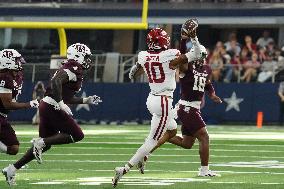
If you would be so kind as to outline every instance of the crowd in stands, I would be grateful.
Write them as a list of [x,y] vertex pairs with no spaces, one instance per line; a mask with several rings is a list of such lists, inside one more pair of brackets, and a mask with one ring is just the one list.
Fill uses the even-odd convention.
[[262,82],[271,81],[271,79],[278,75],[280,78],[281,71],[284,71],[284,47],[280,48],[276,46],[274,39],[270,37],[269,31],[264,31],[262,36],[257,41],[253,41],[250,35],[245,36],[242,44],[237,38],[236,33],[231,33],[227,42],[218,41],[213,49],[209,50],[209,54],[207,62],[211,66],[212,70],[212,80],[215,81],[233,82],[231,81],[248,82],[253,82],[251,81]]

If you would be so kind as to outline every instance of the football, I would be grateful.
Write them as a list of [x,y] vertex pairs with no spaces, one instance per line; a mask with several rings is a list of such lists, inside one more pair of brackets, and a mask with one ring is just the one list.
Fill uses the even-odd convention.
[[187,35],[189,34],[198,27],[198,20],[195,18],[187,20],[182,26],[181,30],[181,34],[183,35]]

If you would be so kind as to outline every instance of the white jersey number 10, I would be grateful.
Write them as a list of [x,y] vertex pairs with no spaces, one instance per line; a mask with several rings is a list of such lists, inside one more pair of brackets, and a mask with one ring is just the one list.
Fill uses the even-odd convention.
[[165,80],[165,75],[162,64],[158,62],[147,62],[144,64],[145,66],[148,78],[150,83],[163,83]]

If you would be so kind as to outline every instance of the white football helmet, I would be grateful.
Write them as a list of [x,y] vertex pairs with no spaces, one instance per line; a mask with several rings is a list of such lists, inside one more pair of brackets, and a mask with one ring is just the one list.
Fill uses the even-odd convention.
[[6,69],[19,71],[23,69],[21,65],[26,63],[24,59],[20,53],[14,49],[4,49],[0,51],[0,70]]
[[80,64],[81,64],[84,69],[88,69],[90,66],[91,61],[90,57],[91,55],[91,51],[86,45],[79,43],[75,43],[68,47],[67,52],[67,59],[70,60],[74,60]]
[[[208,53],[206,49],[203,45],[200,45],[200,54],[201,58],[198,60],[194,61],[194,64],[198,66],[203,66],[205,63],[206,59],[208,55]],[[191,51],[194,51],[194,48],[192,48]]]

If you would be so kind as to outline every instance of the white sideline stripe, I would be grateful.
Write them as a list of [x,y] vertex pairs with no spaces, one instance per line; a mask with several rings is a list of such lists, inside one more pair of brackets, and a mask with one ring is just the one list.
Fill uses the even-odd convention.
[[[46,153],[48,154],[44,154],[44,156],[130,156],[134,154],[131,154],[98,154],[92,153],[94,154],[88,153],[90,154],[83,153],[85,154],[69,153],[65,154],[55,153],[51,153],[53,154]],[[248,155],[240,156],[218,155],[210,155],[210,157],[227,158],[259,158],[276,159],[284,159],[284,157],[280,156],[282,157],[263,156],[246,156]],[[175,155],[169,154],[154,154],[150,156],[153,157],[199,157],[199,155],[183,155],[173,154]],[[22,155],[26,153],[18,153]]]
[[[137,138],[137,140],[139,139],[139,142],[119,142],[121,141],[116,142],[102,141],[93,142],[87,141],[81,141],[76,143],[79,144],[140,144],[140,146],[143,142],[143,140],[144,138]],[[230,146],[247,147],[254,147],[256,146],[261,147],[265,146],[270,147],[279,147],[284,148],[284,145],[275,145],[263,144],[259,145],[255,144],[216,144],[212,143],[214,144],[210,144],[210,146]],[[108,137],[106,138],[105,136],[103,137],[99,137],[100,139],[102,138],[104,139],[121,139],[121,137]],[[134,138],[128,137],[130,138],[124,137],[123,136],[123,140],[135,140]],[[20,142],[23,144],[29,144],[32,142]],[[93,139],[97,137],[95,137],[84,137],[86,138]],[[166,143],[164,144],[171,145],[170,143]],[[29,138],[31,137],[26,137]]]
[[[277,172],[266,172],[256,171],[252,172],[248,171],[216,171],[214,172],[221,173],[239,174],[264,174],[281,175],[283,174],[284,176],[284,172],[281,173]],[[77,171],[94,172],[113,172],[113,169],[107,170],[99,170],[93,169],[95,170],[87,169],[51,169],[54,171]],[[178,173],[198,173],[198,170],[194,171],[185,171],[167,170],[145,170],[145,172],[161,172]],[[46,169],[34,169],[26,168],[28,169],[24,169],[24,171],[46,171]]]
[[[87,150],[98,149],[107,150],[111,149],[116,150],[137,150],[137,148],[133,148],[125,147],[126,148],[120,147],[85,147],[76,146],[78,147],[72,146],[67,146],[63,147],[57,146],[51,147],[54,149],[58,148],[59,149],[63,148],[64,149],[76,149]],[[264,150],[245,150],[247,149],[241,150],[223,149],[210,149],[210,151],[214,151],[223,152],[223,151],[228,152],[260,152],[279,153],[283,153],[283,151]],[[164,148],[162,147],[158,149],[160,150],[171,151],[177,151],[184,150],[186,149],[180,148]],[[192,151],[196,151],[199,149],[189,149]],[[28,148],[30,147],[25,147]]]

